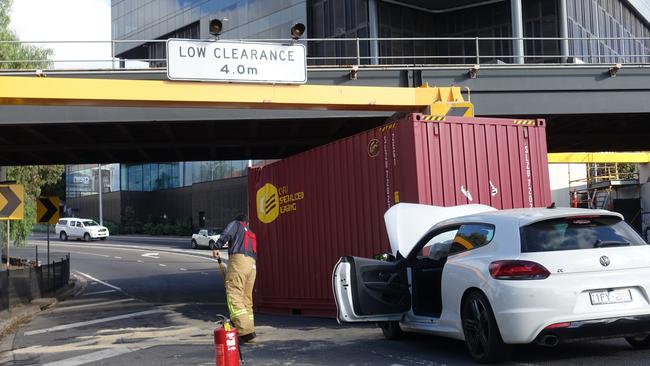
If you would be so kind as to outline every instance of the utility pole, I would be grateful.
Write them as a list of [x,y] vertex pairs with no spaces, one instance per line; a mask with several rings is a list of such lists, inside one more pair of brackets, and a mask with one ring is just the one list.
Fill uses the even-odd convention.
[[102,167],[101,163],[97,165],[99,170],[98,172],[99,182],[98,186],[99,194],[99,224],[103,226],[103,207],[102,192],[103,188],[102,175]]

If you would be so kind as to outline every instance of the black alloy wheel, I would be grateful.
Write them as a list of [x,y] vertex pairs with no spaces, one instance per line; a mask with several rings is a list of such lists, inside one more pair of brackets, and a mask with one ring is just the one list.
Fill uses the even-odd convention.
[[626,340],[633,348],[638,349],[650,349],[650,335],[646,334],[644,335],[640,335],[631,337],[627,337],[625,338]]
[[193,249],[197,249],[197,243],[194,239],[192,240],[191,241],[191,248]]
[[462,324],[467,348],[470,354],[475,361],[479,363],[492,363],[503,362],[508,356],[510,347],[504,343],[501,336],[492,310],[488,300],[480,291],[474,291],[467,296],[462,306]]
[[59,237],[61,241],[66,241],[68,240],[68,236],[67,236],[66,232],[62,231],[62,233],[61,231]]
[[404,337],[404,333],[401,329],[399,322],[393,321],[388,322],[383,322],[379,323],[379,327],[380,327],[384,336],[388,340],[398,340]]

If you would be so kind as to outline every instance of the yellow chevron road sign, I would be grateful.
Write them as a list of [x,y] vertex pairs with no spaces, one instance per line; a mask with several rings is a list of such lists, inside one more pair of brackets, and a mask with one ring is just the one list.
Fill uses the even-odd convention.
[[50,197],[39,197],[37,201],[37,223],[43,223],[56,224],[60,217],[59,209],[60,201],[59,197],[52,196]]
[[0,220],[22,220],[24,217],[24,189],[23,185],[17,184],[13,184],[9,185],[0,185]]

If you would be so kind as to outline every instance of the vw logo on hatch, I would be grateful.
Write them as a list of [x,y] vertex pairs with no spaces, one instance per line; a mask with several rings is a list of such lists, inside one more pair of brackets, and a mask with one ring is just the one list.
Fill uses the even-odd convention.
[[609,266],[610,262],[610,259],[606,256],[601,256],[599,260],[601,265],[605,267]]

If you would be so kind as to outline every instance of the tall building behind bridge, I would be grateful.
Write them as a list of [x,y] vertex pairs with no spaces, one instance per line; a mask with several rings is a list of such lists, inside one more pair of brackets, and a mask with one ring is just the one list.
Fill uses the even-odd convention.
[[528,62],[558,62],[571,56],[571,62],[637,62],[650,48],[650,40],[609,40],[601,38],[649,37],[650,3],[646,0],[414,0],[298,0],[276,1],[248,0],[242,1],[198,0],[175,1],[112,0],[112,39],[125,41],[117,44],[114,55],[122,59],[144,59],[162,61],[165,57],[165,42],[147,42],[143,40],[163,40],[169,38],[210,38],[207,25],[211,19],[221,19],[224,25],[221,39],[289,39],[289,28],[297,22],[306,23],[308,39],[334,38],[351,40],[309,42],[309,56],[325,58],[312,63],[352,63],[358,55],[366,63],[475,63],[477,46],[474,40],[457,41],[443,40],[403,40],[399,41],[367,40],[360,42],[357,49],[356,38],[467,37],[520,37],[573,38],[573,40],[480,40],[479,53],[494,62],[512,63],[524,60]]

